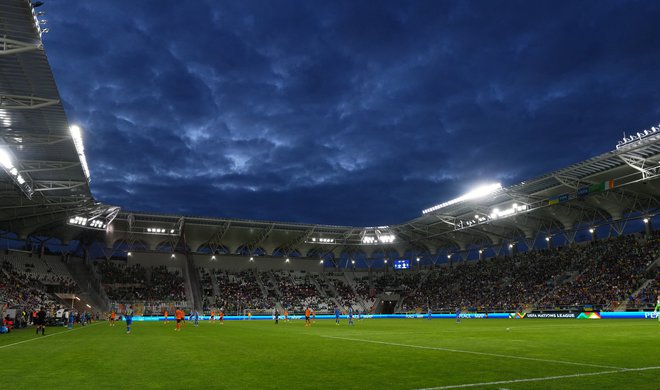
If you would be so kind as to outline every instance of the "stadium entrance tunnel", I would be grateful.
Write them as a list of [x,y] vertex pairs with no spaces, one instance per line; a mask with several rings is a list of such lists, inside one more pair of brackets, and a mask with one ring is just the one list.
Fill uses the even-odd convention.
[[397,301],[395,300],[383,300],[381,309],[380,313],[383,314],[393,314],[394,312]]

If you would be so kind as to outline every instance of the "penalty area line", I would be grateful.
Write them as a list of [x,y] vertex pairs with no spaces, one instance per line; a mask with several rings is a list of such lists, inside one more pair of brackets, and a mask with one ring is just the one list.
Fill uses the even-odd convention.
[[97,322],[97,323],[89,325],[85,327],[81,327],[70,330],[62,331],[39,337],[38,336],[33,338],[1,346],[0,345],[0,349],[1,349],[16,345],[33,341],[38,340],[44,339],[49,337],[61,334],[69,333],[82,329],[94,326],[100,324],[100,322]]
[[420,349],[434,350],[448,352],[460,353],[494,357],[542,362],[547,363],[551,363],[602,368],[606,368],[618,370],[626,370],[626,368],[620,367],[575,362],[559,360],[537,358],[520,356],[499,354],[493,353],[463,350],[439,347],[425,346],[388,342],[363,339],[329,336],[320,336],[326,338],[343,340],[360,342],[377,344]]
[[563,379],[583,377],[603,375],[650,370],[656,370],[660,369],[660,366],[656,366],[652,367],[634,368],[587,373],[583,373],[564,375],[542,377],[521,379],[508,380],[488,382],[471,383],[467,384],[453,385],[418,389],[421,390],[438,390],[447,389],[464,388],[480,386],[486,386],[517,383],[534,382],[546,381]]

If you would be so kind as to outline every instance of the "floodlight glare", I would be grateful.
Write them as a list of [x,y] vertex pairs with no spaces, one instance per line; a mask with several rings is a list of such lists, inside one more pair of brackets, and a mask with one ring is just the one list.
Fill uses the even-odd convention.
[[71,125],[70,130],[71,136],[79,158],[83,171],[87,180],[90,181],[90,175],[86,159],[84,152],[84,147],[81,133],[81,129],[76,125]]
[[461,202],[478,198],[488,195],[502,188],[500,183],[494,183],[478,187],[457,198],[451,200],[429,208],[422,211],[423,215],[448,206]]
[[9,155],[4,149],[0,149],[0,164],[2,164],[4,168],[9,170],[13,168],[13,164]]
[[30,200],[34,192],[31,186],[27,183],[25,179],[14,165],[10,154],[7,150],[0,148],[0,163],[7,173],[12,179],[15,183],[24,193]]

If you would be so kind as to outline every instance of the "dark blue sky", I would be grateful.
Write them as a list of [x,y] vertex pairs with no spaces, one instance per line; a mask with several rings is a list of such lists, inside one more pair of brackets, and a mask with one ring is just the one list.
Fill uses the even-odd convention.
[[623,132],[644,129],[660,122],[660,1],[481,1],[461,2],[439,1],[202,1],[68,0],[44,4],[50,32],[43,40],[70,122],[82,126],[95,198],[126,209],[181,214],[365,226],[400,223],[420,215],[421,210],[459,195],[477,183],[497,181],[510,185],[613,149]]

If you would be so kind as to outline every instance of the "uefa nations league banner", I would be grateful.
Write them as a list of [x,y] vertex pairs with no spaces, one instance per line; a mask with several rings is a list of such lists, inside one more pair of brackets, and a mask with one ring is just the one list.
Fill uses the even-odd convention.
[[658,313],[654,312],[645,312],[641,311],[635,312],[612,312],[600,311],[568,312],[552,311],[544,312],[534,311],[528,313],[522,312],[514,313],[510,313],[508,318],[520,319],[527,318],[552,318],[559,319],[564,318],[587,319],[658,319]]

